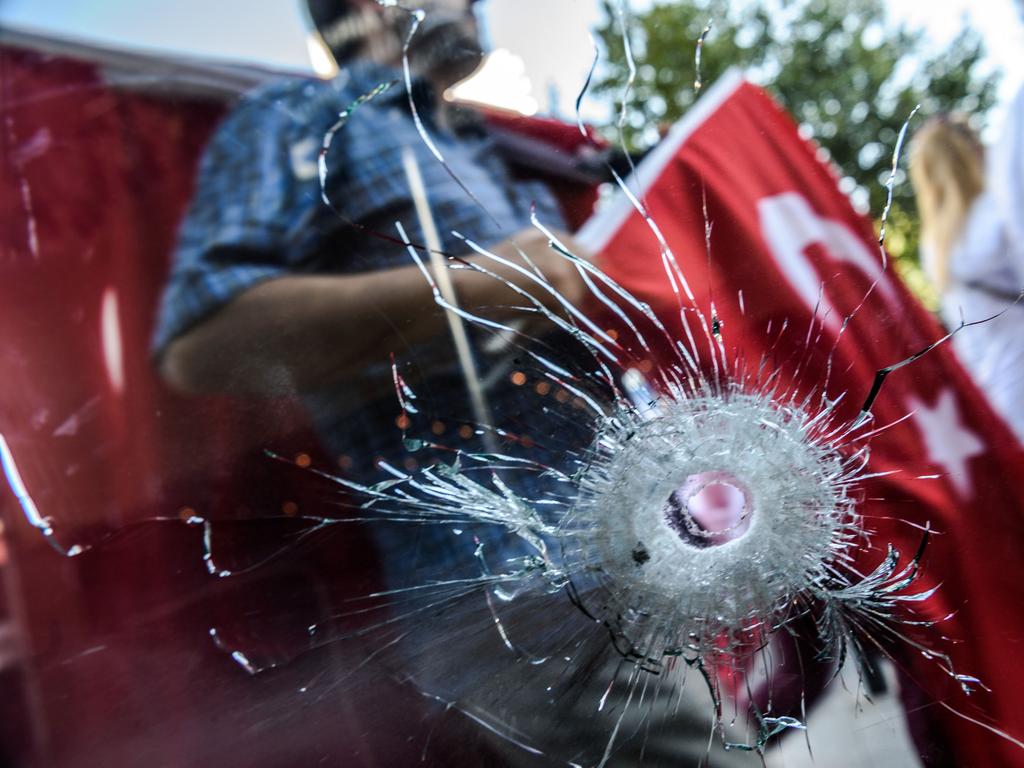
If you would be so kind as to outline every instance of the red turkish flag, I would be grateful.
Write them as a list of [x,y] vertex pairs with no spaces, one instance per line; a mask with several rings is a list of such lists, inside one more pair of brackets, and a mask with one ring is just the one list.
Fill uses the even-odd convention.
[[[844,394],[839,413],[853,421],[872,387],[876,371],[905,359],[942,337],[945,333],[884,264],[870,220],[854,211],[816,145],[801,138],[792,119],[763,91],[735,76],[718,82],[628,180],[679,261],[698,306],[709,319],[713,299],[728,360],[756,365],[764,356],[781,389],[807,392],[825,383],[830,399]],[[1019,566],[1024,536],[1024,451],[957,362],[950,345],[943,345],[889,376],[872,408],[876,427],[898,422],[872,439],[869,472],[897,472],[864,481],[861,510],[872,541],[858,555],[857,569],[866,574],[880,563],[890,543],[907,563],[919,547],[925,525],[933,530],[913,592],[938,584],[938,591],[915,609],[938,624],[913,636],[949,657],[957,674],[977,676],[987,687],[968,697],[935,660],[892,636],[878,636],[904,676],[920,685],[927,698],[910,718],[918,745],[929,764],[1024,766],[1024,749],[984,726],[1024,739],[1024,666],[1017,663],[1024,652],[1024,574]],[[600,254],[598,265],[640,299],[647,302],[679,338],[684,338],[677,299],[665,274],[656,237],[645,219],[621,196],[579,233],[580,240]],[[710,251],[706,250],[702,189],[711,226]],[[961,331],[984,335],[984,325]],[[843,320],[854,315],[842,334]]]

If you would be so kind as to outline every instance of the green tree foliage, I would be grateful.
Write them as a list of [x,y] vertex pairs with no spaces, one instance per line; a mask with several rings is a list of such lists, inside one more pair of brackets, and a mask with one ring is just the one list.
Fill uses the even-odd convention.
[[[887,22],[882,0],[751,0],[741,3],[718,0],[657,1],[646,11],[625,19],[637,71],[626,114],[625,139],[630,148],[641,149],[657,141],[659,127],[678,119],[696,99],[694,54],[697,40],[709,20],[713,22],[702,51],[701,75],[705,86],[732,65],[741,67],[772,93],[828,153],[843,175],[843,189],[877,218],[884,207],[892,154],[900,128],[916,104],[921,104],[917,125],[932,113],[953,111],[966,113],[979,129],[994,98],[999,75],[978,66],[986,53],[978,33],[967,27],[941,52],[928,45],[922,34]],[[628,74],[618,7],[605,0],[606,22],[599,33],[608,54],[607,62],[594,89],[620,99]],[[917,261],[917,231],[912,191],[902,172],[897,176],[888,244],[894,256]]]

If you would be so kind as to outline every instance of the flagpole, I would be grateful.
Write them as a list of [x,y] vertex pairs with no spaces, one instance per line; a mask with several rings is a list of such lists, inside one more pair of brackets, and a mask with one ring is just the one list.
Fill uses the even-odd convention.
[[478,424],[484,427],[483,441],[487,451],[494,454],[498,453],[498,447],[493,435],[488,429],[495,424],[481,382],[462,317],[455,311],[458,307],[458,301],[450,275],[441,253],[441,242],[429,204],[426,190],[415,155],[407,145],[402,150],[402,162],[427,250],[437,287],[447,305],[444,309],[463,377],[466,384],[474,417]]

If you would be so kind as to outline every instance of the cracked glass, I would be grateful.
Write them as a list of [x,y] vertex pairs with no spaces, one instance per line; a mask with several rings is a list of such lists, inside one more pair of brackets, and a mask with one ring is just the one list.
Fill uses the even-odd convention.
[[[15,5],[0,34],[4,193],[0,528],[0,763],[21,766],[161,765],[548,766],[1024,765],[1024,721],[1016,704],[1022,473],[1015,386],[1024,239],[1019,96],[1007,99],[1001,126],[982,128],[997,87],[995,75],[962,75],[946,60],[990,62],[970,26],[939,54],[887,17],[884,3],[559,3],[515,9],[499,0],[311,0],[294,10],[319,72],[286,72],[263,50],[241,63],[69,34]],[[561,39],[565,64],[543,114],[525,76]],[[514,26],[521,51],[494,45]]]

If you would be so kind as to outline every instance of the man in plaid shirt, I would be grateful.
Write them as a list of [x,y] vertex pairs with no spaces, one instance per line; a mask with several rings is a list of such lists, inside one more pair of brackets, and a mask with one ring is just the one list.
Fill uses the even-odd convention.
[[[436,95],[477,68],[481,56],[470,2],[447,0],[431,11],[417,35],[424,43],[409,52],[417,112],[452,171],[478,199],[474,202],[432,155],[414,123],[402,76],[400,40],[387,18],[408,19],[407,12],[354,0],[311,4],[313,16],[343,64],[334,81],[295,79],[272,83],[246,95],[220,127],[203,155],[194,199],[180,233],[174,267],[162,301],[154,343],[164,377],[181,390],[301,394],[323,440],[348,477],[368,483],[387,477],[378,467],[380,460],[401,469],[454,456],[407,452],[399,425],[453,448],[480,450],[464,380],[454,357],[450,332],[423,276],[397,238],[395,222],[401,222],[412,242],[425,243],[400,157],[406,147],[417,157],[444,252],[477,261],[452,231],[515,261],[520,247],[569,300],[579,299],[584,288],[577,274],[529,223],[531,204],[549,227],[564,226],[553,197],[541,183],[512,181],[478,120],[464,120]],[[377,537],[384,561],[403,566],[388,568],[391,584],[418,583],[422,578],[479,574],[474,537],[483,538],[490,567],[500,570],[508,559],[526,554],[516,538],[490,526],[456,535],[450,525],[382,526]],[[522,417],[524,389],[511,381],[511,352],[489,356],[478,343],[474,350],[495,425],[515,431]],[[466,269],[450,272],[461,306],[503,320],[502,305],[521,304],[523,300],[496,280]],[[392,353],[421,397],[415,423],[405,424],[391,381]],[[316,162],[324,139],[344,109],[381,85],[396,83],[356,109],[331,143],[323,191]],[[558,460],[535,450],[530,456],[541,461]],[[506,278],[524,282],[516,272]]]

